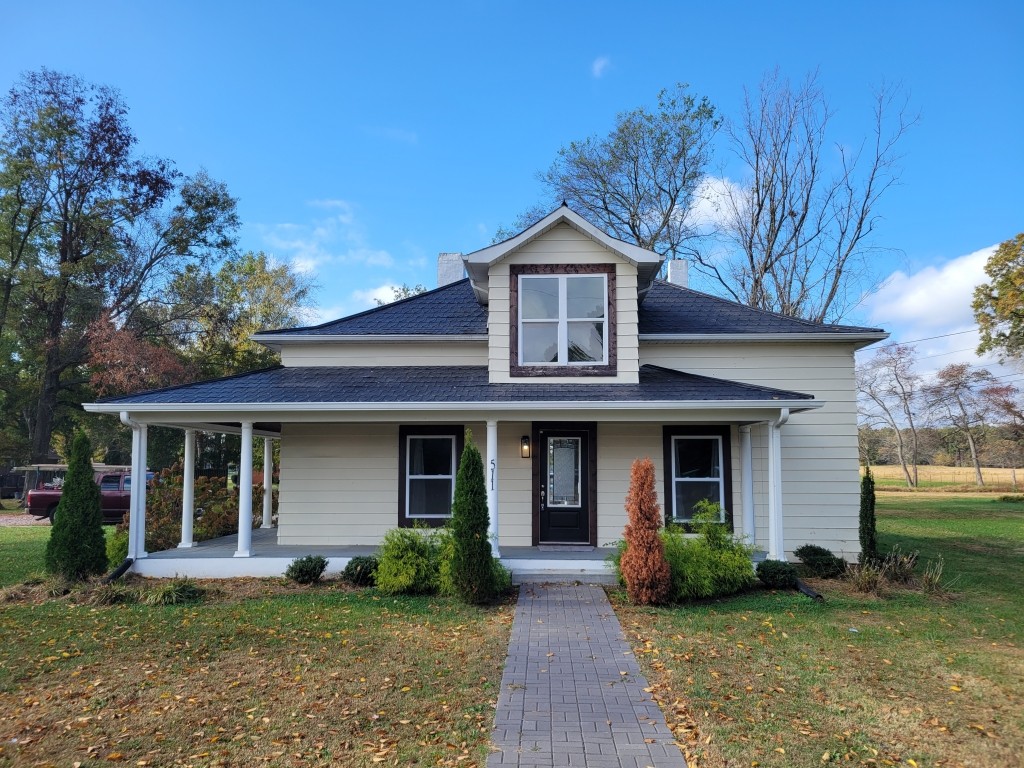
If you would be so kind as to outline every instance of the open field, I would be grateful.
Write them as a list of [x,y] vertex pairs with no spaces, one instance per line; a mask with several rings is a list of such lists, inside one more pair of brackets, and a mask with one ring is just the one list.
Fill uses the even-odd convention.
[[843,582],[813,582],[828,598],[823,605],[796,594],[757,593],[727,601],[674,610],[636,609],[615,600],[616,609],[670,721],[696,758],[690,768],[758,765],[768,767],[843,765],[964,766],[998,768],[1021,765],[1024,752],[1024,599],[1020,576],[1024,562],[1024,504],[999,503],[993,497],[880,493],[878,527],[883,548],[899,542],[904,550],[920,550],[922,558],[944,556],[947,578],[954,580],[955,599],[929,597],[916,592],[892,592],[884,599],[854,593]]
[[[957,467],[918,465],[918,488],[923,489],[949,488],[959,491],[972,491],[977,487],[973,467]],[[1006,492],[1014,492],[1014,474],[1016,474],[1017,488],[1024,491],[1024,469],[1014,471],[1008,468],[982,467],[982,474],[986,487]],[[876,465],[871,467],[878,490],[907,489],[903,468],[898,465]]]
[[[202,603],[176,606],[78,605],[70,597],[30,603],[0,603],[0,766],[66,766],[116,763],[158,766],[257,766],[482,765],[487,749],[513,611],[512,604],[482,610],[439,598],[389,598],[336,585],[304,588],[273,580],[221,584],[222,593]],[[48,527],[0,529],[0,583],[10,584],[39,569]]]

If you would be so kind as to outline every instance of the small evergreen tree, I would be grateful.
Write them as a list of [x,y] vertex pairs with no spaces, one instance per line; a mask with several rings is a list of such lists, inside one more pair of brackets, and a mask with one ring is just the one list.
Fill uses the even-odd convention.
[[482,458],[478,450],[471,440],[471,432],[467,429],[465,445],[457,474],[450,526],[454,542],[451,566],[451,581],[456,592],[464,601],[472,603],[485,603],[494,599],[497,589],[493,559],[488,534],[489,518]]
[[625,505],[629,521],[624,532],[626,547],[621,559],[621,572],[631,602],[640,605],[651,605],[662,604],[667,600],[671,584],[670,568],[665,556],[665,546],[659,534],[661,526],[661,512],[655,489],[655,468],[650,458],[636,459],[632,465],[630,486]]
[[861,563],[871,562],[878,557],[876,533],[875,492],[875,484],[870,467],[866,467],[865,473],[862,479],[861,484],[859,519],[859,533],[861,552],[859,559]]
[[95,481],[91,458],[91,447],[88,437],[82,432],[77,432],[73,440],[68,469],[61,496],[54,518],[50,537],[45,551],[45,567],[48,572],[75,580],[102,573],[107,569],[106,544],[102,525],[101,494]]

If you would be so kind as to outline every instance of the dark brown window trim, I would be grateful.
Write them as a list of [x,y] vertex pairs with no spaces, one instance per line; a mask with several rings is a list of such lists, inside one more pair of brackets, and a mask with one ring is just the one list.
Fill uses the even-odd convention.
[[[510,323],[509,348],[510,377],[536,377],[613,376],[617,374],[617,341],[615,264],[569,264],[549,265],[539,264],[535,265],[510,265],[509,309]],[[518,276],[523,275],[561,275],[565,274],[607,274],[607,290],[608,302],[606,322],[606,331],[608,335],[608,365],[581,366],[561,365],[553,366],[520,365],[518,359],[518,332],[519,326],[518,303]]]
[[439,436],[455,437],[455,472],[457,472],[465,441],[465,425],[399,425],[399,461],[398,518],[398,527],[411,528],[418,524],[428,527],[441,527],[447,524],[450,518],[432,518],[410,517],[406,516],[407,443],[407,439],[410,435]]
[[688,531],[692,529],[691,525],[673,520],[674,503],[672,441],[673,437],[700,436],[710,436],[722,438],[723,505],[725,509],[725,524],[730,531],[734,531],[732,507],[733,503],[731,457],[731,429],[730,425],[686,426],[665,425],[663,429],[664,471],[664,517],[666,524],[683,525]]

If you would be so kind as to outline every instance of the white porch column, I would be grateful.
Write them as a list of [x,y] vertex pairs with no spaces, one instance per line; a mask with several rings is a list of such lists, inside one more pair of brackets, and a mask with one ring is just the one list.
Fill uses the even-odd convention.
[[496,421],[490,420],[487,423],[486,449],[487,461],[485,469],[485,477],[487,481],[487,500],[489,515],[489,524],[488,531],[493,557],[500,557],[500,550],[498,541],[499,533],[498,510],[498,480],[499,476],[498,457],[498,433]]
[[[137,534],[139,523],[139,509],[135,483],[133,482],[129,490],[129,526],[128,549],[127,557],[134,560],[138,558]],[[120,414],[121,422],[132,428],[132,467],[131,474],[134,479],[140,476],[140,448],[141,432],[138,424],[131,420],[126,410]]]
[[148,554],[145,549],[146,509],[148,430],[148,424],[139,424],[139,452],[138,472],[133,471],[132,480],[132,492],[136,494],[138,510],[138,527],[136,545],[137,558],[145,558]]
[[239,491],[239,525],[237,549],[233,557],[251,557],[252,523],[252,453],[253,422],[241,422],[241,446],[238,475]]
[[182,507],[182,526],[181,541],[177,548],[190,548],[195,545],[193,534],[194,511],[195,469],[195,458],[196,442],[194,429],[186,429],[184,440],[183,490]]
[[751,425],[742,425],[739,427],[740,439],[741,467],[741,498],[742,520],[742,534],[748,538],[750,544],[755,544],[756,538],[753,487],[753,473]]
[[261,528],[268,529],[272,527],[272,484],[273,462],[273,443],[271,438],[264,438],[263,481],[263,515]]
[[786,561],[782,500],[782,467],[781,444],[781,428],[789,419],[789,409],[783,408],[778,420],[768,423],[769,444],[768,449],[769,488],[768,509],[769,559]]

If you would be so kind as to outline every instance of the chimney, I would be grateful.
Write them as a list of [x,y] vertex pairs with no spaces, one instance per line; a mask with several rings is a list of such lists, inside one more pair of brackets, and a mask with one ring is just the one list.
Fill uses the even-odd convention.
[[443,252],[438,254],[437,278],[437,286],[440,287],[453,283],[463,279],[465,271],[461,253],[455,252]]
[[688,262],[683,259],[672,259],[668,261],[668,267],[667,274],[669,283],[683,287],[688,287]]

